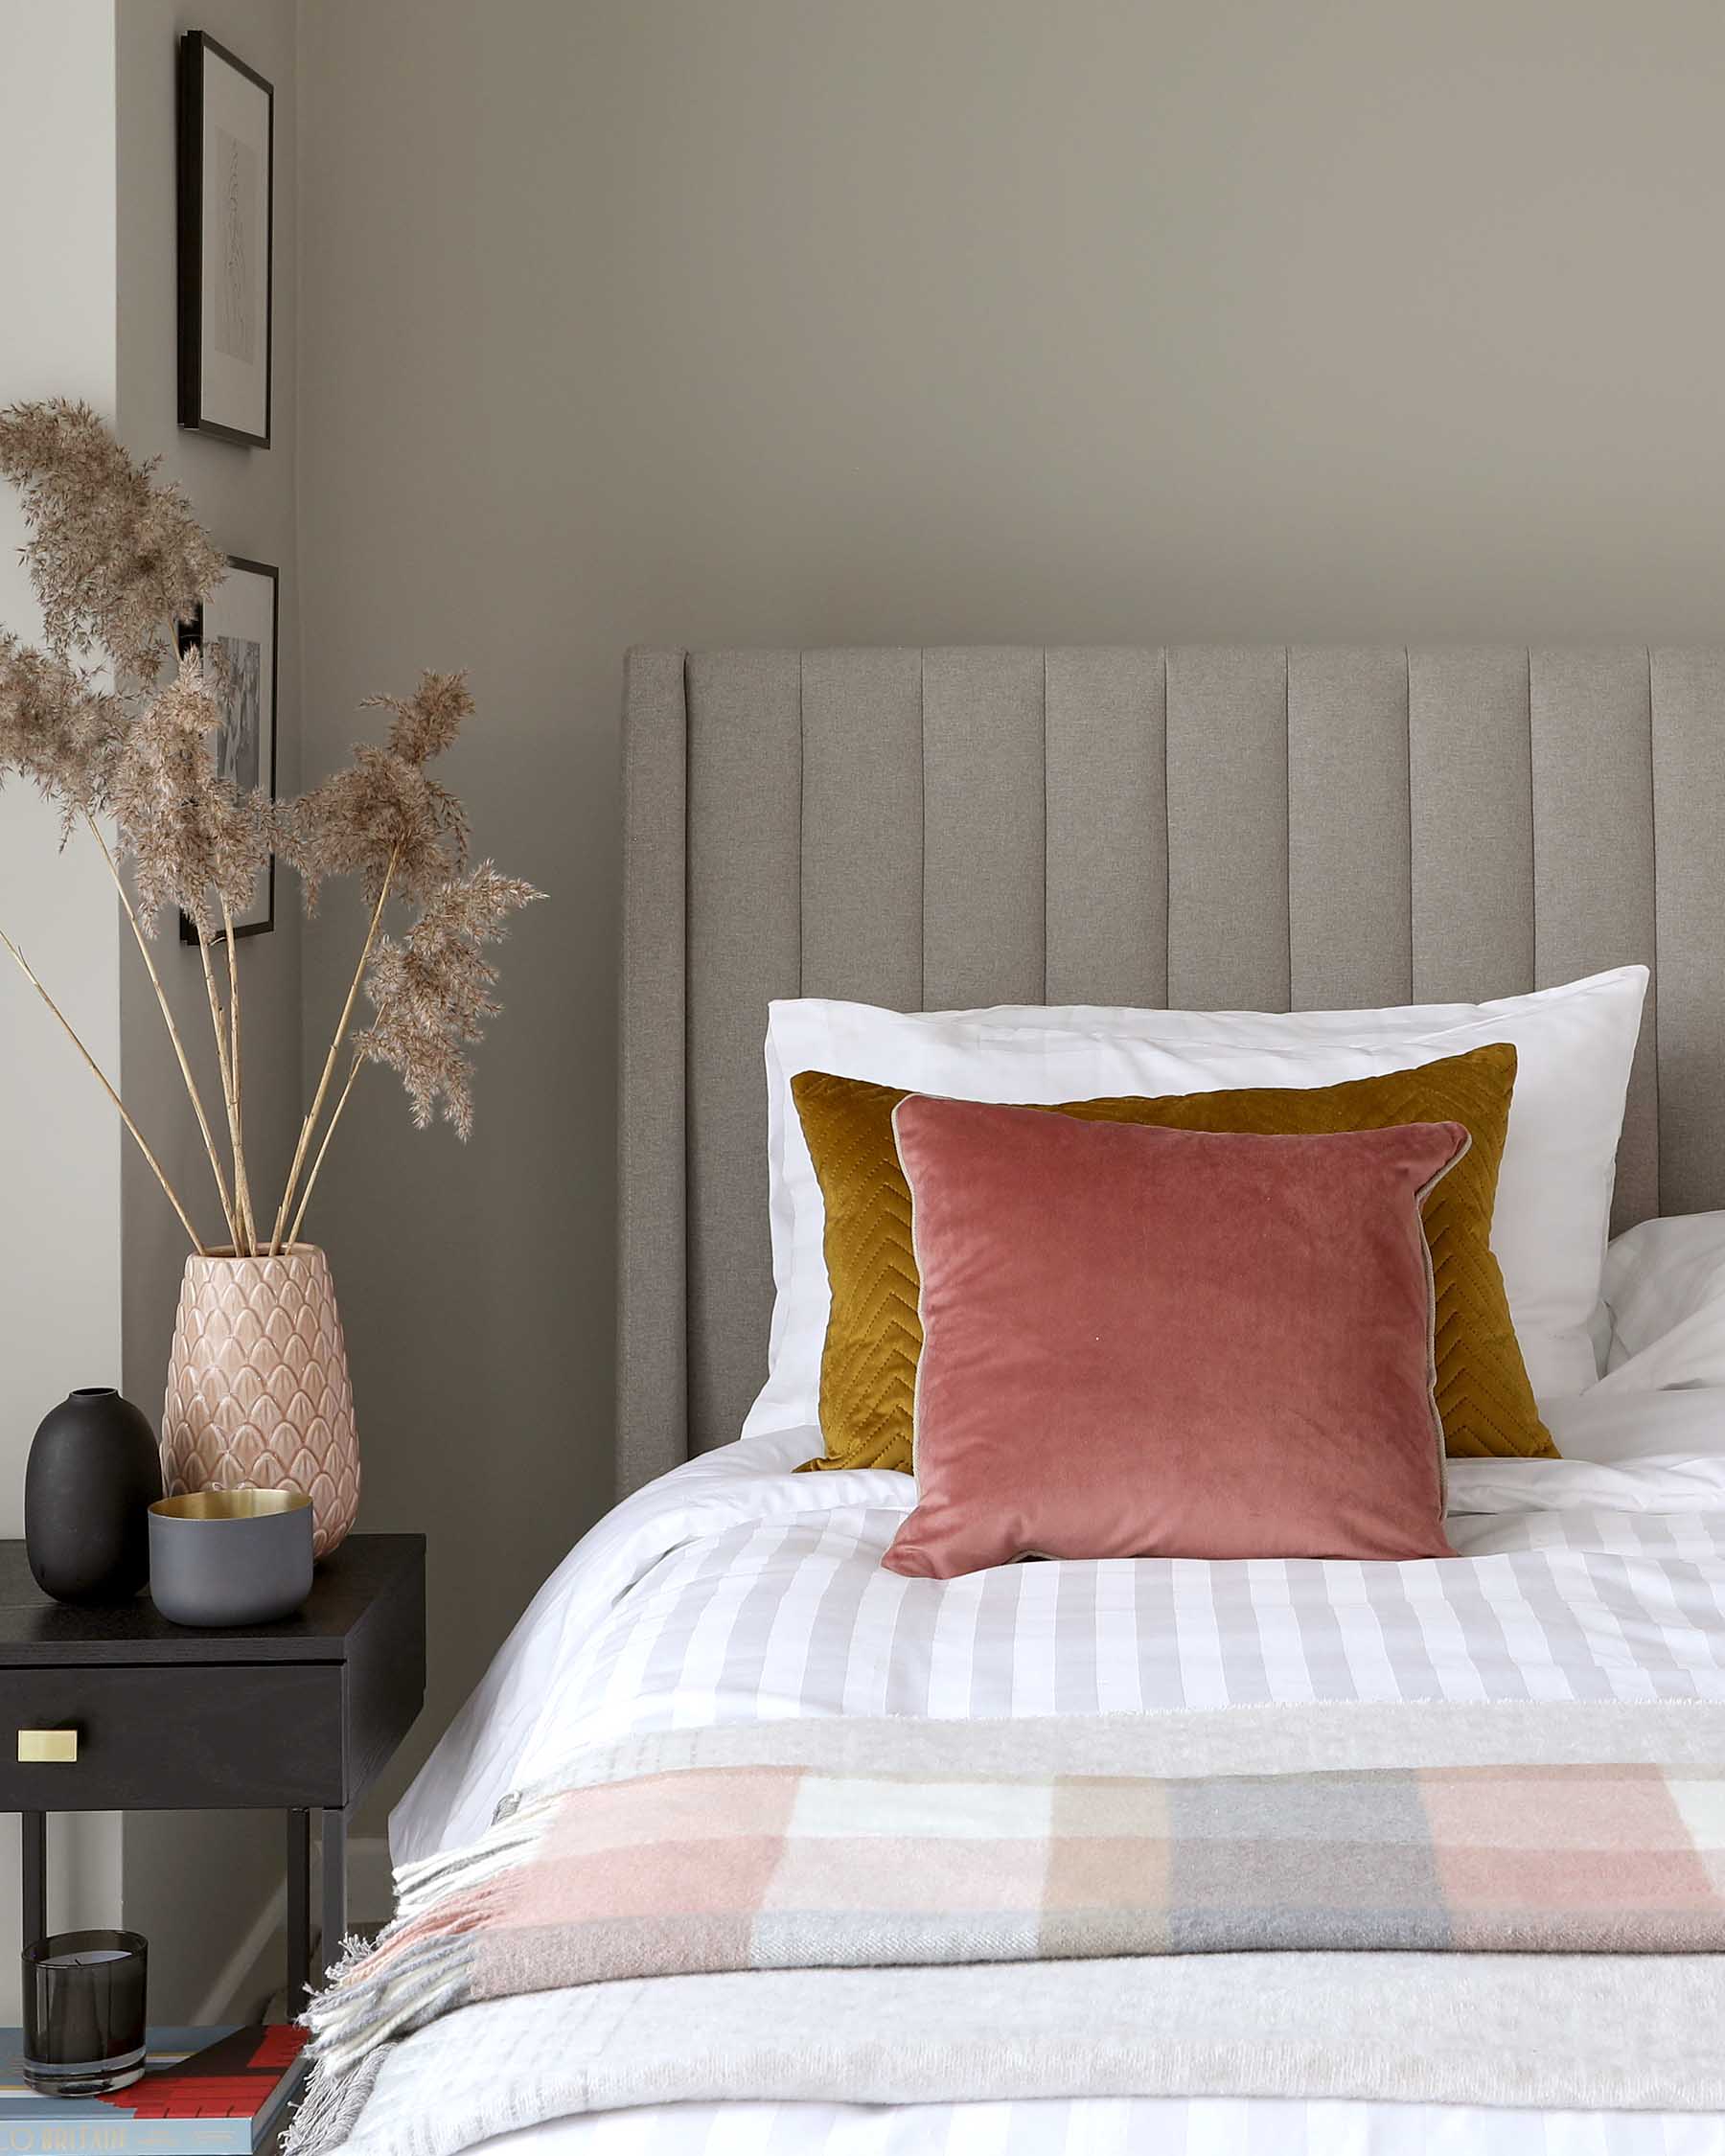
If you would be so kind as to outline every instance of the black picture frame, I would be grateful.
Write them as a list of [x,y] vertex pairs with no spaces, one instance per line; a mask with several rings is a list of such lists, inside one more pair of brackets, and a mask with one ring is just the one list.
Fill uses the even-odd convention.
[[[269,581],[268,722],[267,789],[269,801],[277,799],[280,574],[278,566],[232,555],[227,558],[229,571]],[[235,922],[235,939],[271,932],[275,924],[276,860],[272,852],[262,879],[264,895],[264,918]],[[180,625],[175,636],[181,653],[203,644],[207,608],[200,608],[193,622]],[[195,946],[198,939],[196,924],[182,911],[180,917],[180,941]],[[229,579],[213,593],[210,607],[218,608]],[[225,941],[225,930],[218,930],[212,940],[218,944]],[[260,754],[259,785],[266,783]]]
[[[273,386],[273,267],[274,85],[202,31],[184,34],[177,54],[177,216],[178,424],[238,445],[265,448],[270,446]],[[223,307],[205,286],[205,236],[214,219],[230,233],[228,248],[242,251]],[[218,127],[211,103],[218,102],[229,116],[244,108],[251,124],[244,140],[222,133],[234,149],[227,177],[208,170],[206,127]],[[244,351],[258,342],[256,270],[245,262],[243,248],[262,237],[262,353],[242,363]],[[262,213],[252,198],[257,179],[252,160],[261,161]],[[261,121],[252,93],[263,93]]]

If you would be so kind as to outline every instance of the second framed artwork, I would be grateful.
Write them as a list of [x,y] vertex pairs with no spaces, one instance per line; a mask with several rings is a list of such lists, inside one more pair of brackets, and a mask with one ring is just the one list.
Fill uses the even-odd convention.
[[[230,556],[227,574],[179,638],[183,649],[195,645],[220,656],[214,688],[223,706],[224,722],[215,744],[218,776],[231,779],[242,792],[263,789],[271,802],[276,798],[277,654],[279,613],[279,570],[273,565]],[[266,932],[273,928],[275,866],[273,855],[260,872],[250,902],[234,918],[237,937]],[[196,943],[196,930],[182,913],[181,941]]]

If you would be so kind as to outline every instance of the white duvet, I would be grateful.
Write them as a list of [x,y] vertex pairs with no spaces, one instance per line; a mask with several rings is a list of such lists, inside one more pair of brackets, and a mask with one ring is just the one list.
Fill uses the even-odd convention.
[[1017,1565],[945,1582],[902,1579],[878,1563],[913,1499],[909,1478],[879,1469],[791,1475],[818,1440],[808,1431],[741,1441],[693,1460],[635,1494],[601,1522],[549,1578],[391,1819],[397,1863],[475,1838],[507,1792],[552,1776],[577,1748],[640,1730],[799,1714],[1032,1714],[1322,1698],[1725,1696],[1725,1388],[1643,1393],[1611,1387],[1544,1410],[1564,1459],[1452,1461],[1449,1531],[1461,1565],[1257,1560],[1213,1565],[1191,1560]]
[[[738,1442],[688,1464],[633,1496],[595,1527],[547,1583],[391,1820],[398,1862],[472,1838],[507,1792],[551,1776],[581,1747],[632,1731],[804,1714],[1021,1715],[1311,1699],[1725,1698],[1725,1385],[1709,1349],[1658,1371],[1675,1388],[1648,1390],[1631,1359],[1592,1393],[1544,1408],[1563,1460],[1452,1462],[1449,1531],[1460,1562],[1368,1566],[1312,1561],[1033,1563],[945,1582],[900,1579],[878,1563],[912,1499],[908,1478],[881,1471],[790,1475],[816,1440],[806,1431]],[[802,2156],[901,2150],[987,2156],[1113,2150],[1222,2156],[1456,2150],[1725,2156],[1725,2120],[1380,2104],[1078,2099],[1073,2101],[863,2108],[825,2105],[670,2106],[540,2124],[492,2145],[535,2144],[518,2156],[711,2155],[736,2149]],[[507,2045],[489,2027],[474,2076],[507,2073]],[[373,2107],[388,2107],[387,2074]]]

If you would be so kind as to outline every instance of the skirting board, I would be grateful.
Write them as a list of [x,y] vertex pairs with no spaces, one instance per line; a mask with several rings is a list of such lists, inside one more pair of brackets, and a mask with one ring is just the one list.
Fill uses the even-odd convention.
[[[217,1973],[192,2018],[194,2026],[219,2026],[249,2014],[259,1988],[254,1976],[270,1952],[285,1943],[287,1927],[286,1879],[278,1881]],[[394,1907],[393,1873],[386,1838],[380,1836],[351,1838],[348,1846],[348,1902],[351,1925],[368,1927],[385,1922]],[[314,1846],[311,1908],[319,1908],[321,1851]],[[275,1971],[274,1981],[279,1987],[285,1962]]]

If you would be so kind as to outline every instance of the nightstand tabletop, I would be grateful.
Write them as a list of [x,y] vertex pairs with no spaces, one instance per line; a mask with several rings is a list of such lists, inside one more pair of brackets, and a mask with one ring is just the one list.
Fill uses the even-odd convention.
[[423,1575],[426,1543],[421,1535],[359,1534],[351,1537],[317,1568],[310,1598],[296,1616],[270,1625],[216,1630],[179,1627],[158,1615],[146,1593],[119,1606],[76,1606],[56,1602],[41,1592],[31,1575],[22,1541],[0,1542],[0,1668],[240,1663],[326,1663],[347,1661],[370,1612],[398,1592],[413,1593]]

